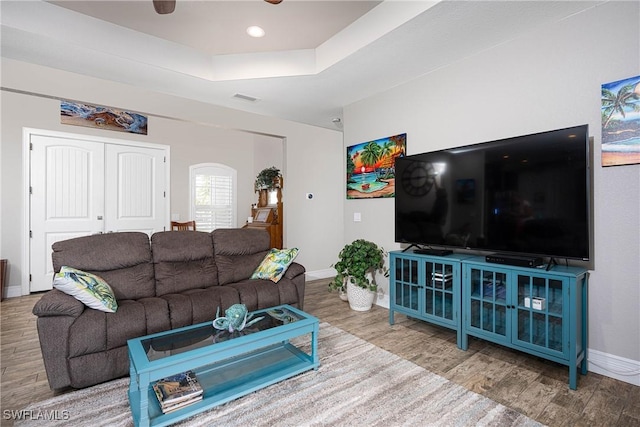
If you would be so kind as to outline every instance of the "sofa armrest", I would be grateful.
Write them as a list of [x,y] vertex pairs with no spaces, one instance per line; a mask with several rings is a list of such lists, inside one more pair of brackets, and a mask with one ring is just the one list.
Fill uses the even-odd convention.
[[304,307],[305,283],[305,267],[300,264],[293,262],[289,267],[285,273],[283,278],[291,281],[295,286],[297,290],[298,296],[298,300],[297,307],[302,310]]
[[284,275],[284,277],[288,279],[292,279],[300,275],[304,275],[305,271],[305,268],[300,264],[294,262],[289,265],[289,266]]
[[53,289],[42,296],[40,300],[36,302],[31,313],[39,317],[66,316],[77,318],[85,310],[85,305],[73,297],[62,292],[56,289]]
[[71,385],[69,369],[67,364],[68,354],[69,331],[74,322],[85,311],[85,305],[73,297],[58,290],[54,289],[43,295],[33,308],[32,313],[37,316],[37,328],[43,360],[47,374],[47,378],[51,389],[60,389]]

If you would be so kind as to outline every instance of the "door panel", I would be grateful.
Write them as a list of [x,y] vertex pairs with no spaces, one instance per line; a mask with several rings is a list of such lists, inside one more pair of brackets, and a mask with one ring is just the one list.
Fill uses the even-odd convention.
[[142,147],[137,147],[118,145],[106,145],[105,163],[107,180],[105,185],[106,195],[106,205],[105,226],[106,232],[131,231],[142,231],[150,235],[157,231],[162,231],[166,225],[165,210],[165,177],[164,150]]
[[30,288],[31,292],[51,289],[53,270],[51,258],[51,245],[58,241],[103,231],[104,175],[104,151],[103,144],[85,140],[76,140],[39,135],[31,135],[31,216],[30,263],[31,283]]
[[123,231],[141,231],[150,235],[157,231],[162,231],[166,225],[166,166],[165,162],[166,150],[162,148],[141,147],[93,140],[72,135],[68,136],[31,134],[30,169],[30,210],[29,273],[31,277],[30,292],[44,291],[52,288],[53,267],[51,257],[53,242],[97,233]]

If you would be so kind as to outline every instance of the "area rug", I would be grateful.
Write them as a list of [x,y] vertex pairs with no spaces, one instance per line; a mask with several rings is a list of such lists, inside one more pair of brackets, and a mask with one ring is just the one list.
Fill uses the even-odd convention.
[[[253,393],[185,420],[177,425],[190,426],[234,426],[241,427],[264,426],[489,426],[540,426],[537,422],[513,410],[484,397],[327,323],[321,323],[319,338],[319,354],[321,365],[318,371],[310,371]],[[25,409],[36,419],[17,421],[14,425],[25,426],[129,426],[133,425],[127,395],[128,379],[122,379],[62,395],[31,405]],[[45,419],[52,414],[69,419],[49,421]]]

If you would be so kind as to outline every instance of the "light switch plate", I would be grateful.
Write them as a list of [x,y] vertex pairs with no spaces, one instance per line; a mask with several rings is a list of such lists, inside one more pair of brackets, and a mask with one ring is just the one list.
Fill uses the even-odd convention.
[[361,213],[357,212],[358,213],[354,213],[353,220],[355,222],[360,222],[361,220]]

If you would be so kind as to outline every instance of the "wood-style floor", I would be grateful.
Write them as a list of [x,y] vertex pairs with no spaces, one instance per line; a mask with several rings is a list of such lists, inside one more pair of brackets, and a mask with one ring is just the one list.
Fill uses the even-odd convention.
[[[308,282],[304,309],[320,319],[398,355],[463,386],[514,409],[542,423],[552,426],[640,426],[640,387],[635,386],[593,373],[579,377],[577,391],[568,389],[568,368],[563,366],[479,340],[471,339],[468,352],[457,349],[455,332],[396,314],[394,326],[388,324],[388,310],[375,306],[368,312],[354,312],[333,293],[327,293],[327,281]],[[30,311],[40,295],[6,299],[1,304],[1,392],[2,426],[14,425],[8,411],[21,409],[27,405],[70,390],[53,392],[48,387],[37,336],[35,318]]]

